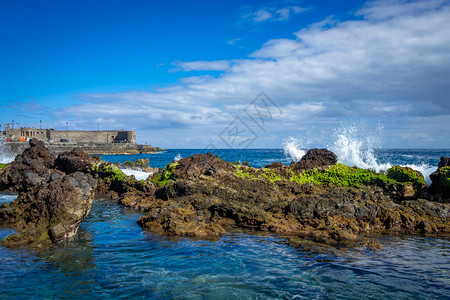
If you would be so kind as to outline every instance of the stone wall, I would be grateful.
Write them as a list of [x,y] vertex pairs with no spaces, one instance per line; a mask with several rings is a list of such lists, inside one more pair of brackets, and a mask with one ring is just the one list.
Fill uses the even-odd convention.
[[39,129],[32,127],[25,127],[13,129],[6,125],[5,132],[5,138],[9,138],[15,141],[19,141],[19,138],[36,138],[45,142],[61,142],[61,140],[73,142],[109,143],[136,143],[136,132],[134,131],[115,130],[97,131],[60,131],[52,129]]
[[65,139],[71,142],[82,142],[103,143],[111,143],[115,140],[118,135],[118,131],[54,131],[50,130],[49,141],[52,142],[60,142],[61,139]]

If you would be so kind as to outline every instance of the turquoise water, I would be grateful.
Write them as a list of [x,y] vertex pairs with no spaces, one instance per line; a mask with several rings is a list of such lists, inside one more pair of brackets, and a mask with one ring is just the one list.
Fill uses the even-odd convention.
[[[172,239],[142,231],[136,222],[141,213],[109,201],[96,199],[90,214],[81,225],[77,235],[69,241],[45,251],[13,250],[0,247],[0,299],[45,298],[94,299],[128,298],[139,299],[157,298],[192,299],[410,299],[448,299],[450,294],[450,238],[404,237],[384,237],[379,240],[385,247],[381,250],[354,249],[348,251],[310,250],[291,247],[287,238],[274,235],[260,235],[228,234],[214,241]],[[281,150],[255,150],[251,153],[241,152],[240,157],[233,156],[229,150],[222,150],[229,153],[228,160],[247,160],[252,164],[266,164],[281,157],[286,162],[290,160]],[[189,150],[173,150],[160,154],[150,154],[152,167],[172,161],[176,155],[189,156]],[[424,151],[414,154],[422,159],[412,160],[416,164],[438,162],[441,155],[450,155],[445,150],[432,152]],[[109,160],[133,160],[139,156],[105,157]],[[409,153],[387,151],[391,155],[410,159]],[[15,196],[0,194],[0,202],[12,201]],[[0,240],[13,232],[9,229],[0,229]]]

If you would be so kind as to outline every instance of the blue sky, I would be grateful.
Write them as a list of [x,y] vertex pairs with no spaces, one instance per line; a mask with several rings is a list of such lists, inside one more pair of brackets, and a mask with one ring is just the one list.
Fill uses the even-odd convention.
[[[0,13],[0,123],[20,122],[20,126],[38,126],[41,119],[44,127],[65,129],[68,121],[70,129],[132,129],[138,131],[138,142],[173,148],[200,148],[210,145],[221,148],[230,146],[230,132],[246,132],[255,135],[251,147],[279,148],[284,140],[290,136],[301,138],[312,146],[325,146],[333,140],[333,131],[349,122],[360,124],[369,135],[379,134],[378,127],[384,127],[379,142],[381,147],[450,148],[450,12],[450,2],[441,0],[412,1],[173,1],[2,1]],[[262,91],[268,105],[263,127],[247,114],[249,105]],[[233,131],[239,123],[242,130]]]

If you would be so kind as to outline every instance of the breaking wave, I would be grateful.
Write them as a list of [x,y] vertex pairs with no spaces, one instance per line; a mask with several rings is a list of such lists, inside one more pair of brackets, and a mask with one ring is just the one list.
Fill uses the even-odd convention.
[[[337,155],[339,162],[349,166],[355,166],[360,168],[369,169],[378,172],[385,171],[394,165],[399,165],[411,168],[421,172],[424,176],[427,183],[430,184],[430,180],[429,175],[436,170],[436,166],[419,161],[415,164],[406,163],[402,163],[400,158],[398,161],[390,161],[380,162],[376,154],[376,149],[381,147],[381,140],[383,136],[383,130],[382,126],[378,126],[375,130],[368,128],[364,122],[352,122],[354,123],[342,125],[334,130],[332,142],[326,147]],[[294,161],[299,161],[306,152],[304,145],[299,138],[289,137],[283,143],[284,154],[289,157]]]
[[8,163],[14,160],[14,156],[10,153],[7,151],[6,147],[6,143],[2,140],[0,140],[0,163]]
[[283,143],[283,147],[285,156],[290,157],[292,161],[296,162],[300,160],[306,153],[306,152],[303,148],[304,146],[300,139],[292,137],[288,137]]
[[134,175],[137,180],[145,180],[150,175],[154,173],[152,172],[145,172],[137,170],[129,169],[121,169],[123,173],[124,173],[128,176]]

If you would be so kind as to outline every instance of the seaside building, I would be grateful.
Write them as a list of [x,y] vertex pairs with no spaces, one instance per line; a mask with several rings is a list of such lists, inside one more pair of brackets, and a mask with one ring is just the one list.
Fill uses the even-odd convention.
[[76,131],[48,129],[38,129],[34,127],[29,127],[11,128],[9,124],[5,124],[4,130],[0,130],[0,137],[8,141],[18,142],[21,141],[25,141],[31,138],[35,138],[42,141],[52,143],[68,142],[77,143],[97,143],[101,144],[116,143],[127,143],[136,144],[136,131],[114,130],[90,131]]

